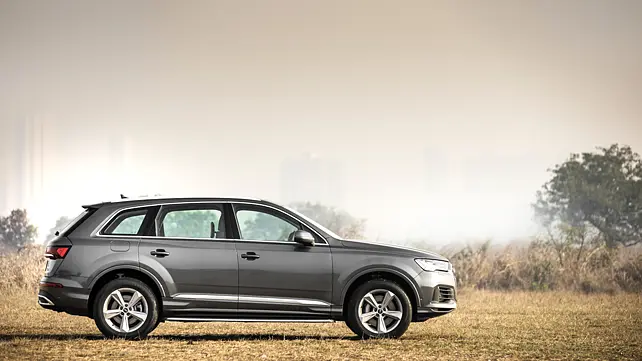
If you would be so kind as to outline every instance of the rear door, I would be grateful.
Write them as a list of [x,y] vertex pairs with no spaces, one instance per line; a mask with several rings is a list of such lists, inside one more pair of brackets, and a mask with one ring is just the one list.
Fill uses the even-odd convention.
[[301,229],[309,230],[297,220],[281,211],[263,205],[236,203],[234,207],[234,213],[238,226],[239,240],[237,244],[239,268],[239,316],[249,318],[313,319],[328,318],[330,314],[332,291],[332,262],[331,249],[323,239],[317,236],[315,247],[307,247],[288,240],[289,235],[296,230]]
[[164,311],[167,317],[217,317],[230,317],[235,315],[237,306],[238,266],[234,240],[226,239],[230,222],[226,221],[231,206],[220,203],[179,204],[162,205],[157,214],[151,236],[141,237],[139,252],[140,266],[155,274],[166,282],[171,299],[164,301]]

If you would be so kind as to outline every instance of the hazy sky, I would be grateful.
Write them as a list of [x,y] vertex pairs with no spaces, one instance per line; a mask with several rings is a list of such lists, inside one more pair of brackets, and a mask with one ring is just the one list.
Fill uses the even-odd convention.
[[[436,240],[492,237],[501,240],[533,233],[529,204],[547,176],[546,169],[575,151],[586,151],[615,142],[627,144],[642,152],[642,1],[240,1],[0,1],[0,131],[5,140],[15,135],[13,123],[32,117],[45,122],[45,195],[34,212],[46,228],[58,214],[75,213],[80,203],[112,197],[120,192],[221,195],[248,195],[279,200],[280,166],[284,159],[310,152],[342,162],[343,208],[369,220],[369,238],[427,237]],[[114,163],[114,150],[127,149],[126,174],[115,174],[105,165]],[[17,151],[5,141],[0,160],[8,164]]]

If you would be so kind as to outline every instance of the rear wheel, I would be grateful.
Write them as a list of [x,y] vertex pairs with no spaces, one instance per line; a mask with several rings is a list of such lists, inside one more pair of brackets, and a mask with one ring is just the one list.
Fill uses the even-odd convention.
[[107,337],[114,338],[137,339],[144,338],[158,325],[159,313],[158,300],[149,286],[143,282],[137,279],[123,277],[109,282],[98,292],[93,311],[95,322],[100,331]]
[[407,295],[400,286],[390,280],[378,279],[369,281],[358,287],[352,295],[348,304],[346,323],[357,335],[363,338],[397,338],[403,335],[411,323],[412,309],[411,303]]

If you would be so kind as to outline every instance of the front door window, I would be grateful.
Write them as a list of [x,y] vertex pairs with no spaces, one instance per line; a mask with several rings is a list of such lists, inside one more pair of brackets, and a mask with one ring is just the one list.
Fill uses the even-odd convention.
[[274,215],[255,210],[238,210],[236,214],[239,226],[240,238],[244,240],[288,241],[289,234],[299,229],[298,227],[287,221]]

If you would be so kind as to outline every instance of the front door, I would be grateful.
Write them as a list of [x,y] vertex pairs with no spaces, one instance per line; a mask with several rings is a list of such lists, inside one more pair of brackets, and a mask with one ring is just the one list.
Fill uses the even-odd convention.
[[297,229],[304,229],[304,225],[281,211],[260,205],[250,204],[234,204],[234,213],[238,228],[237,250],[239,267],[239,317],[252,318],[291,319],[320,319],[329,317],[332,293],[332,262],[331,249],[325,241],[317,235],[316,246],[306,247],[292,241],[288,241],[288,236]]
[[170,297],[164,300],[164,311],[167,316],[178,317],[182,316],[191,317],[226,317],[235,316],[237,307],[238,265],[234,240],[226,239],[228,225],[226,220],[226,209],[232,209],[229,205],[210,203],[186,204],[162,205],[156,217],[154,237],[142,237],[139,248],[139,258],[141,266],[150,268],[162,279],[171,280],[167,286]]

